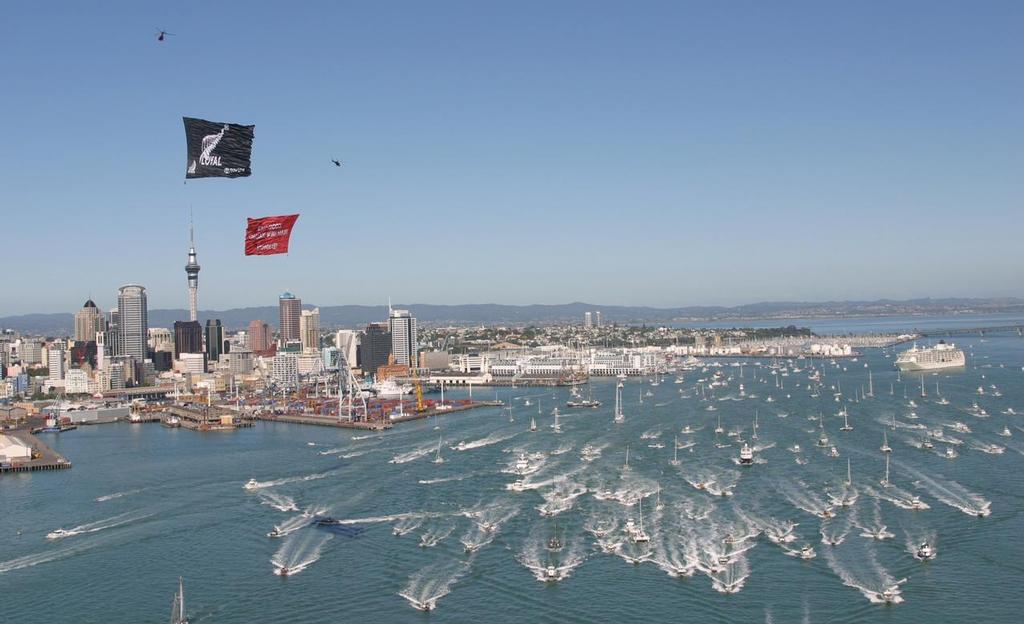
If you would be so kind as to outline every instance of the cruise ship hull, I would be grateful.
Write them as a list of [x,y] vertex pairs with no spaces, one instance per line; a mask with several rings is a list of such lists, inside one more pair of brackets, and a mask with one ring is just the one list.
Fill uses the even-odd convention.
[[945,369],[965,368],[965,363],[963,359],[945,362],[934,362],[922,363],[914,361],[896,361],[896,367],[900,370],[905,372],[914,371],[927,371]]

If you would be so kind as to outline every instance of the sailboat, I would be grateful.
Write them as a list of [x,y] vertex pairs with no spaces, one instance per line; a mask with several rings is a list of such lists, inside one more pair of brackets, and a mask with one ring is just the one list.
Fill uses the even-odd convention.
[[[679,466],[680,462],[678,459],[678,436],[676,436],[674,440],[674,451],[673,460],[670,461],[670,464],[674,466]],[[660,492],[660,487],[659,490]]]
[[844,420],[844,425],[839,429],[844,432],[853,431],[853,426],[849,425],[848,418],[848,413],[844,406],[843,412]]
[[432,462],[436,464],[441,464],[445,462],[441,454],[442,443],[442,439],[439,435],[439,440],[436,452],[435,458]]
[[179,576],[179,587],[172,604],[171,624],[188,624],[188,620],[186,612],[185,601],[183,586],[183,579]]
[[561,433],[561,428],[559,420],[559,412],[557,407],[553,411],[554,417],[554,421],[551,427],[554,433]]
[[724,428],[722,427],[721,420],[721,416],[719,413],[718,418],[718,423],[716,429],[713,431],[717,434],[725,433],[724,432]]
[[634,531],[630,539],[635,543],[645,543],[649,541],[649,537],[644,530],[643,527],[642,498],[638,501],[639,515],[639,526]]
[[890,475],[890,456],[886,453],[885,460],[886,458],[885,469],[885,474],[883,478],[880,482],[881,485],[885,487],[890,487],[889,473]]
[[756,409],[755,411],[755,416],[753,424],[752,437],[753,441],[758,439],[757,431],[758,433],[758,414]]
[[923,373],[920,377],[920,397],[924,398],[928,395],[927,394],[925,390],[924,378]]
[[887,454],[892,452],[892,448],[889,445],[887,439],[887,432],[883,429],[883,445],[879,448],[882,452]]
[[630,469],[629,462],[629,445],[626,445],[625,460],[625,462],[623,468],[624,471],[628,471]]
[[536,432],[537,430],[537,426],[535,418],[531,418],[530,431],[532,432]]
[[620,381],[616,387],[615,401],[614,418],[614,423],[623,423],[625,419],[622,408],[622,400],[621,396],[623,385]]

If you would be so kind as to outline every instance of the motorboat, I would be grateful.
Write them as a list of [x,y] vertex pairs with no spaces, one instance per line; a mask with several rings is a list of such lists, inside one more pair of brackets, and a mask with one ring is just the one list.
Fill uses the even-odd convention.
[[506,485],[506,489],[517,492],[521,492],[526,490],[526,483],[524,480],[520,479]]
[[840,454],[836,446],[832,445],[830,449],[829,453],[829,457],[836,458],[840,456]]
[[[279,528],[275,526],[271,531],[267,533],[267,538],[277,538],[282,537],[285,535]],[[395,534],[398,535],[397,531]]]
[[292,569],[286,566],[282,566],[275,570],[275,574],[283,577],[288,576],[292,574]]
[[815,552],[813,548],[810,544],[805,543],[799,552],[799,556],[803,559],[811,559],[815,557]]
[[547,542],[547,549],[553,551],[557,551],[561,549],[563,545],[561,541],[556,536],[552,536]]
[[1003,437],[1010,437],[1012,436],[1012,432],[1010,431],[1008,427],[1004,427],[1002,431],[997,434]]
[[754,457],[753,452],[750,446],[746,443],[744,443],[740,451],[739,458],[739,463],[742,465],[752,465]]
[[523,475],[527,473],[530,467],[529,460],[525,453],[521,453],[517,459],[515,464],[514,471],[516,474]]
[[50,532],[46,535],[46,539],[53,540],[59,539],[73,535],[73,533],[62,528],[59,528],[55,530]]
[[924,542],[918,546],[915,554],[917,558],[923,561],[927,561],[933,559],[936,554],[935,550],[928,542]]
[[912,510],[924,510],[929,508],[927,504],[922,501],[919,496],[915,495],[911,498],[909,505]]
[[958,457],[958,453],[951,447],[946,447],[946,449],[943,456],[948,459],[954,459]]
[[246,490],[252,490],[259,489],[260,485],[259,482],[254,479],[251,479],[242,487]]

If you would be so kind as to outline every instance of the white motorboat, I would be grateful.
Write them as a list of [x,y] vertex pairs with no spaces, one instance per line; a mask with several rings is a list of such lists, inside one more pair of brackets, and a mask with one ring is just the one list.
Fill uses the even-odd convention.
[[829,457],[836,458],[840,456],[840,454],[836,446],[832,445],[830,449],[829,453]]
[[944,457],[948,459],[954,459],[958,457],[958,453],[951,447],[947,447],[944,453]]
[[50,540],[54,540],[59,539],[73,535],[73,533],[62,528],[59,528],[55,530],[50,532],[46,535],[46,539]]
[[742,465],[749,465],[753,464],[754,457],[753,452],[750,446],[746,443],[744,443],[740,450],[739,459],[739,463]]
[[251,479],[242,487],[247,490],[252,490],[259,489],[260,485],[259,482],[254,479]]
[[919,545],[914,556],[923,561],[927,561],[932,559],[935,557],[936,553],[935,549],[928,542],[924,542]]

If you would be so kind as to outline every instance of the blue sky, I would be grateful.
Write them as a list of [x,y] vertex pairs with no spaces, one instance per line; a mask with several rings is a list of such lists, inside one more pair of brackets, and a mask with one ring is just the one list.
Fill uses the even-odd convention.
[[[0,198],[8,279],[0,315],[74,310],[89,295],[108,309],[122,283],[146,284],[152,307],[186,307],[187,209],[194,208],[200,264],[200,308],[272,305],[282,290],[322,305],[395,301],[434,303],[552,303],[573,301],[660,306],[885,297],[1023,295],[1020,238],[1024,215],[1024,2],[408,2],[109,2],[3,3],[0,7],[0,120]],[[252,178],[185,180],[184,115],[256,125]],[[301,212],[288,257],[242,256],[245,217]],[[154,39],[157,26],[177,34],[161,44]]]

